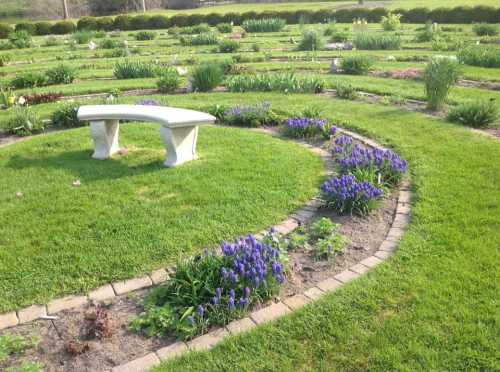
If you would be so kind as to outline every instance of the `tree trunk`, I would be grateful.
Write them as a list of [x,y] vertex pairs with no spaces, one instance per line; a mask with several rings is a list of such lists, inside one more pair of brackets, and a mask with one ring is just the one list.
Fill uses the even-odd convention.
[[143,11],[145,14],[147,9],[146,8],[146,0],[142,0],[142,5]]
[[69,13],[68,9],[67,0],[62,0],[63,10],[64,15],[64,19],[69,19]]

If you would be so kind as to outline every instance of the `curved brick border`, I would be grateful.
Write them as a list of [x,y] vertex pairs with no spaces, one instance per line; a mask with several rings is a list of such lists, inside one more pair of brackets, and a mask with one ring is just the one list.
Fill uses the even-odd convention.
[[[409,178],[405,178],[400,185],[398,199],[395,216],[386,238],[375,253],[333,277],[324,280],[300,294],[294,295],[255,311],[246,317],[232,322],[225,327],[214,330],[187,342],[179,341],[124,364],[113,368],[110,372],[125,372],[146,371],[164,361],[191,351],[200,350],[209,350],[226,337],[246,331],[256,326],[276,319],[302,307],[309,302],[316,300],[326,293],[331,293],[352,280],[362,275],[391,256],[398,246],[405,229],[410,220],[411,199],[410,182]],[[4,314],[0,314],[0,330],[22,324],[51,315],[61,311],[70,309],[94,302],[106,300],[126,293],[160,284],[168,280],[168,268],[156,270],[142,277],[107,284],[96,289],[85,296],[69,296],[51,301],[46,305],[34,305],[17,311]],[[295,212],[287,219],[274,227],[280,233],[287,234],[296,229],[299,225],[311,219],[322,203],[316,196],[301,209]],[[320,155],[326,166],[326,175],[332,175],[334,168],[334,161],[326,150],[312,145],[304,141],[296,141],[301,145]],[[374,141],[347,130],[338,128],[339,131],[370,147],[387,150]],[[267,229],[254,236],[261,238]],[[258,130],[270,134],[276,134],[270,130]]]

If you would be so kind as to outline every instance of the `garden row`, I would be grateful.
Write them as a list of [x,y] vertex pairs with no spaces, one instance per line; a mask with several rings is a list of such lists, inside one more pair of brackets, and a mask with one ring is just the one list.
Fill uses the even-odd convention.
[[[70,21],[63,21],[54,23],[46,22],[29,23],[25,22],[16,25],[15,30],[25,30],[35,35],[66,34],[81,30],[124,30],[163,29],[176,26],[177,27],[192,26],[202,23],[213,25],[221,23],[231,23],[239,25],[250,19],[281,18],[291,25],[303,22],[323,23],[333,19],[339,22],[350,22],[356,18],[364,18],[372,22],[378,22],[390,12],[385,8],[366,9],[356,9],[343,9],[335,11],[310,11],[306,10],[292,11],[268,11],[260,13],[255,12],[218,14],[214,13],[205,15],[201,14],[179,15],[168,17],[161,15],[140,15],[136,16],[120,15],[114,18],[110,17],[101,17],[97,18],[85,17],[79,20],[77,24]],[[470,7],[440,8],[430,10],[426,8],[404,9],[398,9],[393,12],[402,15],[402,22],[411,23],[423,23],[429,21],[444,23],[468,23],[479,22],[500,23],[500,8],[496,8],[484,6]],[[13,29],[9,24],[0,24],[0,38],[5,38]]]

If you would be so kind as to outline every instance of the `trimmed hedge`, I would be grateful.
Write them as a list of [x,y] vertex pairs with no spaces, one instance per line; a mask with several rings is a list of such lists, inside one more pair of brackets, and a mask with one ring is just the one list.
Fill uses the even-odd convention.
[[[160,15],[153,16],[145,15],[132,16],[128,15],[120,15],[114,18],[108,17],[84,17],[78,21],[78,29],[97,30],[109,31],[115,29],[126,31],[145,29],[162,29],[170,27],[181,27],[192,26],[202,23],[207,23],[214,26],[220,23],[228,23],[233,22],[234,25],[241,25],[245,20],[254,19],[279,18],[285,19],[288,24],[297,24],[302,20],[312,23],[322,23],[334,18],[338,23],[350,23],[355,18],[364,18],[371,22],[380,22],[382,17],[387,15],[389,11],[384,8],[367,9],[362,7],[353,9],[341,9],[337,11],[320,10],[316,11],[307,10],[289,11],[273,11],[217,14],[219,13],[201,14],[178,14],[171,17]],[[448,24],[481,23],[500,23],[500,8],[485,6],[469,7],[465,5],[453,8],[438,8],[431,10],[427,8],[397,9],[392,12],[402,14],[401,21],[407,23],[424,23],[428,21]],[[57,34],[70,33],[76,31],[77,27],[73,22],[63,21],[52,25],[51,32]],[[5,25],[0,24],[0,38],[5,37]],[[36,35],[40,35],[36,26]]]
[[0,23],[0,39],[2,39],[7,38],[9,34],[13,31],[13,28],[8,24],[4,23]]
[[15,31],[25,31],[29,33],[31,35],[35,35],[37,30],[35,24],[26,22],[22,22],[15,25]]

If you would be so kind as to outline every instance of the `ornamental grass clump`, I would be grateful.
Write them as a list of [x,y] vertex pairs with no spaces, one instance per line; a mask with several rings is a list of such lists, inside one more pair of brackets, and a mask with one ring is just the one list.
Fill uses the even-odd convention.
[[488,101],[475,101],[462,103],[450,109],[447,118],[449,121],[458,123],[475,128],[484,128],[498,119],[498,108],[495,100],[490,100]]
[[352,214],[365,215],[375,208],[377,203],[377,199],[383,195],[383,191],[369,182],[360,182],[352,175],[341,175],[343,176],[333,178],[325,182],[321,187],[322,194],[328,205],[340,214]]
[[43,122],[39,116],[28,107],[16,106],[13,110],[12,114],[8,117],[3,125],[7,133],[19,136],[26,136],[43,132],[45,130],[45,126]]
[[390,150],[370,149],[354,143],[351,137],[342,134],[340,137],[336,138],[333,150],[333,157],[339,168],[340,173],[346,175],[353,175],[360,181],[368,181],[382,187],[389,187],[397,185],[402,179],[403,174],[407,172],[408,166],[407,162],[397,154]]
[[321,137],[325,139],[329,139],[332,132],[332,125],[326,120],[317,118],[303,117],[293,117],[295,118],[290,118],[286,121],[284,129],[284,135],[294,138],[310,138]]
[[497,49],[488,47],[478,46],[469,46],[462,49],[457,53],[457,57],[459,62],[467,65],[483,67],[490,68],[500,68],[500,53]]
[[184,36],[179,39],[181,45],[186,46],[214,45],[218,44],[219,40],[218,36],[214,33],[204,33],[193,36]]
[[457,82],[460,75],[460,67],[457,61],[447,57],[435,57],[427,65],[423,75],[425,91],[427,98],[427,108],[431,110],[436,110],[441,108],[445,103],[450,88]]
[[206,250],[203,254],[179,263],[173,276],[164,284],[151,292],[144,301],[146,313],[132,322],[132,330],[143,331],[150,336],[161,336],[172,334],[183,339],[189,339],[206,332],[212,325],[224,325],[248,312],[256,304],[266,302],[278,293],[280,284],[284,283],[285,277],[283,259],[281,250],[270,244],[259,242],[251,234],[246,238],[241,238],[232,243],[223,243],[221,247],[221,256]]
[[243,29],[247,32],[257,33],[260,32],[276,32],[280,31],[285,27],[286,23],[285,19],[275,18],[267,18],[263,19],[255,19],[245,20],[242,24]]
[[128,59],[115,63],[113,74],[119,80],[123,79],[127,79],[148,78],[157,76],[158,66],[152,63],[135,60],[126,60]]
[[388,13],[387,16],[383,16],[381,20],[381,24],[385,32],[386,31],[396,31],[400,26],[400,21],[402,14]]
[[177,71],[174,67],[169,67],[162,69],[159,73],[159,78],[157,82],[157,86],[159,91],[164,94],[173,93],[180,85],[180,80],[179,75]]
[[318,77],[310,76],[298,76],[292,73],[276,73],[274,74],[244,75],[230,77],[227,82],[227,87],[232,92],[247,92],[251,91],[264,92],[269,92],[274,91],[288,93],[319,93],[323,92],[325,88],[325,84],[324,80]]
[[218,63],[212,62],[207,62],[198,66],[193,70],[192,75],[190,79],[192,90],[196,92],[206,92],[210,91],[214,89],[222,83],[224,76],[224,66]]
[[342,72],[346,74],[355,75],[366,75],[369,71],[373,64],[373,59],[367,56],[350,56],[352,57],[347,57],[342,60],[341,65]]
[[302,39],[298,47],[298,50],[303,51],[317,51],[323,49],[325,44],[323,39],[319,32],[313,29],[305,30],[302,34]]
[[397,50],[401,49],[402,40],[399,36],[395,35],[383,35],[368,33],[361,33],[356,36],[354,40],[354,44],[358,50]]

